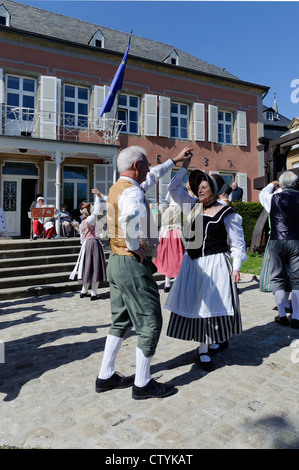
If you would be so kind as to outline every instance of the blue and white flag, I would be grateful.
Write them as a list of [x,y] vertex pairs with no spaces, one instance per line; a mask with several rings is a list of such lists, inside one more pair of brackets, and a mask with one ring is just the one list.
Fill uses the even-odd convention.
[[100,118],[105,113],[109,112],[112,107],[117,93],[122,87],[125,70],[128,55],[129,51],[131,38],[131,34],[130,34],[128,46],[121,63],[114,77],[109,89],[108,93],[102,106],[100,112]]

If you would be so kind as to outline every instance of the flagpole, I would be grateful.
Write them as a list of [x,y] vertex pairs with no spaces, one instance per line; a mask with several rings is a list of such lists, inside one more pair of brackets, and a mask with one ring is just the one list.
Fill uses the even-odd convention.
[[[114,135],[114,132],[116,121],[118,109],[119,98],[121,90],[117,90],[116,101],[115,112],[114,116],[114,120],[112,132],[112,135]],[[129,44],[130,42],[133,31],[131,28],[129,39]]]

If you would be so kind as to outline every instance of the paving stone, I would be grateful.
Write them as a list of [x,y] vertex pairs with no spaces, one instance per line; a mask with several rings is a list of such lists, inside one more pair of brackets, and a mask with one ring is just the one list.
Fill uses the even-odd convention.
[[[74,292],[5,301],[0,306],[1,333],[0,340],[5,344],[5,362],[0,364],[0,414],[1,418],[0,445],[6,445],[50,449],[100,449],[110,455],[111,450],[141,450],[150,449],[154,455],[159,450],[190,453],[203,449],[258,449],[299,448],[298,402],[299,336],[298,330],[279,326],[272,320],[277,313],[272,294],[260,293],[257,280],[249,275],[243,275],[239,287],[244,332],[231,339],[228,349],[214,356],[217,369],[210,373],[203,372],[195,362],[197,343],[171,339],[165,335],[170,313],[163,308],[164,325],[157,351],[152,363],[151,372],[159,381],[172,383],[179,390],[175,395],[163,399],[133,400],[131,389],[114,390],[99,394],[95,392],[95,380],[99,370],[110,322],[109,288],[102,289],[103,299],[96,302],[79,298],[79,292]],[[137,335],[132,331],[125,340],[117,358],[116,369],[123,374],[134,375]],[[166,299],[163,282],[159,282],[162,308]]]

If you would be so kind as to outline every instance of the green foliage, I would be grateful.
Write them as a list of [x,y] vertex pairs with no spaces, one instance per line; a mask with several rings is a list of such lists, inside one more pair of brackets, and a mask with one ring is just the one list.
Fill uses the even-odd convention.
[[263,209],[262,205],[258,202],[244,202],[240,201],[234,203],[233,206],[234,210],[242,217],[242,223],[244,234],[244,238],[246,243],[246,247],[250,247],[253,233],[256,223]]
[[241,272],[251,274],[261,275],[260,274],[263,258],[263,256],[258,253],[248,253],[247,256],[247,261],[242,263]]

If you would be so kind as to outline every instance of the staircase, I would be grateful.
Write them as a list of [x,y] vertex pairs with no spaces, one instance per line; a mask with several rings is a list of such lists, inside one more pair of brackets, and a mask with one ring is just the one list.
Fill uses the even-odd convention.
[[[4,300],[12,300],[18,298],[32,297],[65,292],[77,291],[81,289],[76,277],[72,282],[69,277],[75,266],[81,246],[79,237],[63,238],[50,240],[44,239],[35,240],[21,239],[10,239],[4,238],[0,239],[0,302]],[[108,259],[110,250],[108,238],[107,240],[102,241],[107,261]],[[157,273],[153,276],[156,281],[165,279],[163,275]],[[109,287],[109,282],[101,283],[99,287]]]
[[[18,298],[31,297],[63,292],[75,291],[81,289],[76,277],[72,282],[69,277],[75,266],[81,246],[79,237],[63,238],[50,240],[42,239],[32,241],[20,239],[0,239],[0,300],[9,300]],[[109,246],[108,241],[103,241],[104,249],[107,260],[109,255]],[[102,287],[108,286],[108,283],[103,283]]]

